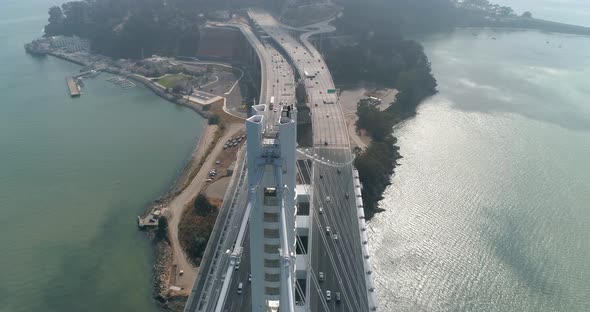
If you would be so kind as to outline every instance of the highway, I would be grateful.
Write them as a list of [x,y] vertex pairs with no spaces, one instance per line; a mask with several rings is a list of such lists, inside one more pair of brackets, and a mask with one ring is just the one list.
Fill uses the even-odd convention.
[[[324,160],[314,162],[312,173],[312,208],[310,214],[310,240],[308,246],[310,272],[316,279],[320,271],[326,278],[319,283],[319,291],[308,278],[306,292],[311,311],[368,311],[367,291],[359,230],[359,223],[354,194],[352,158],[346,125],[330,73],[321,55],[307,40],[311,35],[334,30],[331,26],[321,23],[315,24],[317,28],[302,34],[297,40],[279,25],[273,17],[264,11],[250,10],[249,15],[270,38],[280,46],[280,53],[270,44],[259,39],[249,26],[242,24],[214,24],[219,27],[235,27],[240,29],[255,49],[259,58],[262,74],[260,104],[269,104],[274,96],[274,108],[267,111],[267,131],[273,131],[283,106],[295,104],[295,70],[304,80],[309,99],[313,129],[313,144],[315,157]],[[245,184],[238,182],[229,186],[226,197],[234,199],[229,203],[224,200],[219,228],[217,224],[205,254],[206,260],[196,280],[194,290],[184,311],[213,311],[224,282],[228,283],[222,311],[250,311],[251,302],[250,285],[247,278],[250,273],[249,238],[246,231],[239,269],[235,269],[226,250],[233,250],[247,203]],[[329,301],[324,300],[327,289],[331,291],[333,298]],[[238,283],[243,283],[243,293],[237,293]],[[341,293],[341,302],[335,302],[336,293]],[[228,216],[224,216],[224,209],[229,209]],[[243,156],[237,161],[243,166]],[[318,213],[321,206],[324,213]],[[328,226],[331,233],[325,233]],[[241,172],[245,175],[246,167]]]
[[[312,117],[314,152],[318,157],[345,165],[324,165],[316,161],[313,170],[313,192],[310,253],[312,272],[317,277],[320,271],[324,273],[325,281],[319,282],[323,297],[329,289],[332,295],[332,301],[324,301],[313,288],[312,283],[308,283],[308,292],[311,311],[362,311],[369,311],[358,218],[355,202],[349,139],[343,114],[337,98],[337,94],[327,91],[335,89],[331,74],[321,55],[307,39],[314,34],[332,31],[333,27],[323,24],[318,24],[317,29],[302,34],[298,40],[293,37],[269,14],[263,11],[249,10],[250,17],[287,52],[288,56],[305,82]],[[335,296],[338,291],[341,295],[341,303],[336,303]],[[330,227],[330,235],[326,234],[326,227]],[[323,207],[323,214],[319,213],[319,207]]]
[[215,225],[211,236],[203,257],[204,261],[201,264],[189,299],[185,307],[184,311],[209,311],[215,303],[220,290],[223,279],[221,278],[223,269],[229,265],[229,255],[225,252],[232,247],[235,241],[237,234],[237,230],[244,217],[245,210],[244,208],[247,201],[246,183],[246,167],[244,166],[245,150],[242,150],[239,154],[236,162],[237,166],[227,191]]
[[[242,153],[236,162],[244,170],[236,171],[242,173],[236,184],[231,184],[226,193],[219,217],[204,256],[205,260],[200,269],[188,302],[183,311],[213,311],[221,292],[227,269],[231,264],[230,255],[225,251],[234,249],[240,226],[240,222],[244,219],[248,198],[245,180],[246,175],[245,158]],[[267,131],[272,131],[278,122],[283,105],[295,105],[295,80],[293,70],[285,58],[271,45],[265,44],[257,38],[249,26],[237,23],[213,23],[217,27],[231,27],[240,29],[257,53],[260,63],[262,80],[261,84],[260,103],[269,105],[272,97],[275,101],[273,110],[267,110]],[[246,235],[240,262],[240,269],[233,271],[225,301],[224,311],[247,311],[251,308],[248,276],[250,271],[249,260],[249,236]],[[242,294],[237,294],[237,286],[240,282],[244,282],[244,290]]]
[[[312,113],[313,135],[314,147],[321,147],[325,146],[349,149],[349,141],[344,116],[338,101],[337,94],[327,91],[335,89],[331,74],[320,53],[306,40],[303,45],[299,40],[294,38],[269,14],[264,11],[251,9],[249,13],[250,17],[257,22],[260,27],[279,44],[284,48],[299,74],[304,80],[309,98],[309,105]],[[305,39],[314,34],[329,31],[331,27],[326,27],[303,35]],[[315,76],[315,78],[305,78],[305,72]]]
[[[267,92],[266,102],[262,101],[260,103],[269,105],[272,97],[274,100],[273,108],[267,111],[267,116],[266,131],[271,132],[276,131],[275,127],[278,123],[282,109],[286,105],[295,105],[295,77],[290,63],[271,44],[266,44],[258,39],[254,40],[250,37],[252,43],[257,45],[257,50],[261,51],[262,58],[261,62],[268,71],[261,76],[268,78],[266,93]],[[249,235],[246,235],[241,258],[239,270],[235,270],[232,275],[228,293],[225,302],[224,311],[250,311],[251,303],[250,285],[248,281],[248,277],[250,273],[249,239]],[[239,282],[242,282],[244,288],[241,294],[237,294],[237,290]],[[251,33],[250,27],[241,24],[239,28],[246,28],[243,30]]]

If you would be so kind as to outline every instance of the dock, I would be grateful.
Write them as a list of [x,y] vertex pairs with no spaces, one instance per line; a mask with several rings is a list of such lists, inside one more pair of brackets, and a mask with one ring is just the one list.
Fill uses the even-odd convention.
[[71,97],[78,97],[81,95],[80,90],[74,78],[72,77],[66,77],[66,80],[67,84],[70,94]]

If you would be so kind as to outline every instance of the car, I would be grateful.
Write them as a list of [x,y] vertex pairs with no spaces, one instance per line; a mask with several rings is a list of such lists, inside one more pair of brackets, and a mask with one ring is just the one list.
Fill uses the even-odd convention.
[[252,277],[251,273],[250,275],[249,273],[248,282],[250,282],[251,284]]
[[219,165],[220,164],[220,160],[216,160],[216,164]]
[[327,202],[330,202],[331,200],[329,196],[327,196],[326,199]]
[[330,290],[326,290],[326,301],[330,301],[331,299],[331,292]]
[[326,234],[328,234],[329,235],[331,230],[330,227],[331,226],[326,226],[325,231],[326,229]]
[[319,177],[321,178],[319,179],[323,179],[323,175],[321,173]]
[[319,210],[319,214],[323,214],[323,207],[320,207]]
[[346,193],[345,194],[346,199],[349,199],[349,193],[348,192]]
[[338,239],[338,235],[336,232],[333,236],[333,238],[336,242]]
[[340,303],[341,299],[341,297],[340,292],[336,292],[335,297],[335,299],[336,303]]
[[330,116],[328,112],[326,115],[326,118],[329,118]]
[[324,280],[324,272],[319,272],[318,276],[318,280],[321,282],[325,281]]
[[337,170],[338,175],[339,174],[341,173],[341,169],[339,167]]
[[182,276],[184,273],[184,271],[182,270],[179,271],[179,276]]
[[324,143],[326,147],[328,144],[328,142],[326,141]]
[[235,270],[239,270],[240,264],[239,260],[238,262],[236,262],[235,266]]
[[243,288],[243,284],[244,283],[240,282],[237,289],[237,293],[240,294],[242,293]]

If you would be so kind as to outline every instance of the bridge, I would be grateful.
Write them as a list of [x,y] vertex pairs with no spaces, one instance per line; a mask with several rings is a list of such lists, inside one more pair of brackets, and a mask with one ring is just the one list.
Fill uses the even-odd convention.
[[[262,10],[248,10],[249,24],[214,24],[218,27],[232,27],[240,29],[255,50],[261,64],[261,86],[260,104],[254,106],[252,115],[246,122],[247,148],[238,155],[239,166],[225,195],[222,209],[205,252],[204,259],[188,302],[184,311],[377,311],[377,306],[367,243],[366,228],[361,196],[361,186],[353,162],[345,121],[331,75],[321,55],[308,40],[310,36],[334,30],[326,23],[318,23],[296,38],[268,13]],[[308,149],[296,148],[297,111],[294,97],[296,75],[305,83],[312,123],[313,145]]]

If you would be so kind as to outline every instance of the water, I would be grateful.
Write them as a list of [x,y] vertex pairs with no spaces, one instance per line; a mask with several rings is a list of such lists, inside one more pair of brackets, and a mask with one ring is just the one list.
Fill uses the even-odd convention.
[[453,33],[424,38],[424,45],[439,83],[440,94],[422,104],[417,117],[402,124],[396,130],[403,157],[381,204],[387,210],[370,222],[373,261],[381,311],[590,311],[590,162],[590,43],[590,38],[525,31],[511,32],[459,30]]
[[57,1],[27,0],[4,0],[0,12],[0,95],[0,220],[0,312],[73,311],[158,311],[151,297],[153,255],[147,239],[135,226],[136,218],[150,201],[166,190],[189,156],[205,123],[191,111],[174,105],[161,99],[142,86],[127,91],[107,82],[105,74],[86,81],[83,97],[71,99],[66,91],[65,76],[78,71],[79,66],[49,57],[44,59],[34,58],[24,53],[23,44],[39,36],[47,17],[47,8]]
[[508,6],[512,7],[518,15],[526,11],[531,11],[534,17],[554,21],[573,24],[583,26],[590,27],[590,15],[589,2],[586,0],[492,0],[491,3]]

